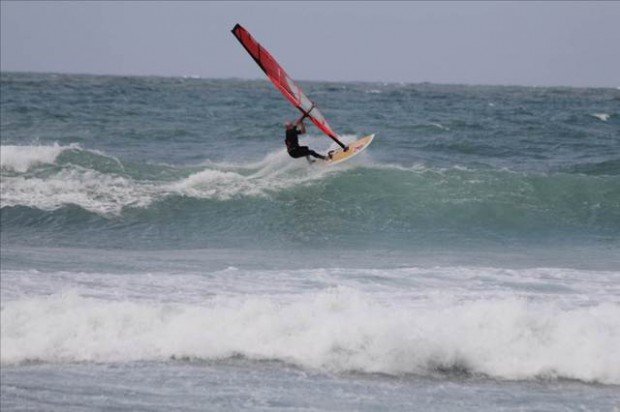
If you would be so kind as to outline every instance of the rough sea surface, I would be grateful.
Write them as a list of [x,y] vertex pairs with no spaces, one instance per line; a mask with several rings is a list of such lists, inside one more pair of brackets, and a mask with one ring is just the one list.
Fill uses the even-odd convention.
[[[354,160],[333,167],[288,158],[283,145],[283,123],[299,115],[267,81],[1,73],[1,410],[304,410],[546,410],[620,410],[620,89],[605,89],[363,83],[300,82],[345,142],[376,132],[374,143]],[[322,153],[334,145],[313,126],[301,142]]]

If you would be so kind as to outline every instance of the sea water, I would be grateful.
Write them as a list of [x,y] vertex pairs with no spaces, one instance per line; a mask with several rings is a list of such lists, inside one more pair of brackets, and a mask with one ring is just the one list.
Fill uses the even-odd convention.
[[[377,137],[365,152],[342,165],[328,166],[289,158],[285,152],[283,123],[299,115],[267,81],[1,73],[1,401],[3,410],[162,410],[299,409],[322,410],[618,410],[620,406],[620,89],[607,89],[409,84],[300,82],[346,142],[374,132]],[[336,145],[312,126],[301,142],[323,153]]]

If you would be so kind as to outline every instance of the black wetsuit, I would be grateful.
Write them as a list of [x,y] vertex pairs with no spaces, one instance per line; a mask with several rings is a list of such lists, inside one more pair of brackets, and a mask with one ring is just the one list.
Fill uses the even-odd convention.
[[312,156],[316,158],[325,159],[326,157],[319,154],[312,150],[307,146],[300,146],[298,140],[300,134],[299,130],[295,127],[296,128],[287,129],[286,132],[285,144],[286,144],[288,153],[291,157],[296,158],[307,156]]

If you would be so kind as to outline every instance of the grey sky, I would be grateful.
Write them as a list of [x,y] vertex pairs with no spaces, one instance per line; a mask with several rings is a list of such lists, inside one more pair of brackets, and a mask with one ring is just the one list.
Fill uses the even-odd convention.
[[263,74],[230,33],[234,23],[240,22],[279,60],[293,78],[304,80],[417,82],[449,83],[594,86],[620,87],[620,3],[604,2],[493,3],[489,2],[336,2],[228,2],[224,3],[104,2],[11,2],[1,1],[1,71],[39,71],[105,74],[190,75],[218,78],[227,77],[264,78]]

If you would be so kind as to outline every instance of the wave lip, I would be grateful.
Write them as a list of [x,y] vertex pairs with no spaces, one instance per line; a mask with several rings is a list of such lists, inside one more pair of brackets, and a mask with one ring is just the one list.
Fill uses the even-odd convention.
[[67,146],[63,146],[56,144],[49,146],[39,145],[41,146],[28,146],[2,145],[0,152],[0,169],[10,171],[24,173],[36,166],[44,164],[54,164],[57,158],[63,151],[79,149],[79,145],[73,144]]
[[566,378],[606,384],[620,384],[620,306],[611,304],[563,309],[552,303],[534,303],[515,298],[462,302],[441,301],[424,307],[412,307],[381,304],[354,290],[342,287],[283,302],[268,298],[215,298],[203,306],[117,302],[83,298],[71,293],[61,296],[25,299],[6,303],[2,309],[1,362],[7,364],[36,360],[46,362],[125,362],[143,360],[165,360],[173,358],[222,359],[239,356],[260,360],[279,360],[307,368],[339,372],[383,373],[392,375],[449,373],[455,371],[506,379],[523,380],[543,378]]

